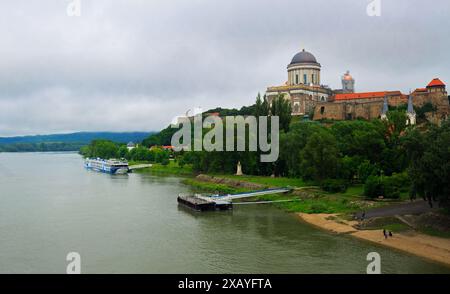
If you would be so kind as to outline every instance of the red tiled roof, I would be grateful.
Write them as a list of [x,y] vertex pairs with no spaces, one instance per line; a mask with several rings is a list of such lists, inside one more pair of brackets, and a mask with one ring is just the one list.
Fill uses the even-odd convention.
[[425,92],[428,90],[425,88],[418,88],[413,92]]
[[388,95],[402,95],[400,91],[383,91],[379,92],[374,92],[356,93],[335,94],[334,98],[336,101],[343,100],[365,99],[378,98],[382,98]]
[[427,86],[427,87],[440,86],[445,86],[445,84],[438,78],[436,78],[432,80]]

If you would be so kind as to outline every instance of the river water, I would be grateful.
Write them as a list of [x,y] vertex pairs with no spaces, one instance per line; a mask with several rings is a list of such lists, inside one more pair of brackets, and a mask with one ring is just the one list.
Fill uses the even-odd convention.
[[81,256],[81,273],[365,273],[368,262],[365,258],[369,252],[378,252],[381,256],[381,269],[383,273],[450,273],[450,269],[407,254],[377,246],[346,236],[339,236],[318,230],[297,220],[294,216],[267,204],[236,206],[233,211],[225,212],[196,213],[178,206],[176,199],[179,192],[188,192],[189,188],[181,183],[182,179],[170,176],[157,176],[146,173],[138,173],[122,176],[113,176],[85,170],[81,156],[73,153],[0,153],[0,273],[65,273],[67,265],[66,257],[69,252],[78,252]]

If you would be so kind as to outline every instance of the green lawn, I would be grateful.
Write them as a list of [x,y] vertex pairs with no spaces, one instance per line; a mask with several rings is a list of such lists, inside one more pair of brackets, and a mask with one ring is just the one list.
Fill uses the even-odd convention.
[[275,203],[276,206],[290,212],[315,213],[347,213],[356,211],[361,208],[357,201],[349,201],[348,199],[336,197],[331,197],[328,195],[323,195],[317,194],[310,198],[301,197],[291,194],[278,194],[276,195],[265,195],[257,198],[257,200],[271,201],[282,200],[295,200],[291,202],[287,202]]
[[446,238],[450,238],[450,232],[437,230],[432,228],[426,227],[422,227],[418,229],[421,233],[437,237]]
[[411,230],[411,228],[405,224],[401,223],[394,223],[392,224],[388,224],[384,226],[384,230],[385,228],[387,231],[391,231],[395,233],[405,231]]
[[258,176],[242,175],[244,176],[228,175],[218,174],[213,176],[219,177],[226,178],[259,184],[276,187],[303,187],[308,185],[301,179],[295,178],[278,177],[274,178],[269,176]]
[[200,192],[207,192],[223,194],[231,194],[252,191],[249,189],[232,187],[224,184],[220,184],[212,183],[201,181],[196,180],[196,179],[189,178],[184,180],[183,181],[184,184],[189,185]]
[[354,197],[359,197],[363,196],[364,189],[364,185],[360,184],[358,185],[354,185],[347,188],[346,192],[340,194],[347,196]]
[[168,165],[163,165],[158,163],[151,165],[153,166],[145,169],[139,170],[137,171],[139,172],[149,172],[163,174],[184,175],[193,175],[193,170],[191,165],[185,165],[181,167],[175,162],[171,160]]

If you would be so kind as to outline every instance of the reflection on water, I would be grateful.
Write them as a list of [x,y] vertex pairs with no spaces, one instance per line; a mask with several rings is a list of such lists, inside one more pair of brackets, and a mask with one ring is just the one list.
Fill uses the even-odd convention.
[[269,205],[252,205],[238,206],[232,211],[198,213],[178,205],[176,199],[178,193],[190,191],[177,177],[165,176],[154,176],[146,173],[114,176],[84,170],[82,160],[77,154],[65,153],[27,153],[23,154],[0,154],[0,273],[64,273],[66,266],[65,255],[71,251],[80,252],[82,260],[82,272],[87,273],[365,273],[367,252],[378,251],[382,258],[382,273],[449,273],[450,269],[406,254],[380,247],[344,236],[328,234],[298,221],[295,217]]

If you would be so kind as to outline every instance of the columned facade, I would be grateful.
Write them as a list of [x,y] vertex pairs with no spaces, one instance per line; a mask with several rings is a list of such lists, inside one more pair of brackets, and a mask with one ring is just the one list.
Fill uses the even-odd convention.
[[321,70],[321,65],[317,61],[313,54],[308,52],[303,49],[292,58],[291,63],[287,66],[288,78],[286,84],[282,86],[268,87],[266,95],[270,103],[275,98],[282,94],[291,104],[293,115],[308,115],[312,113],[317,102],[325,102],[332,93],[331,89],[321,86],[321,78],[320,74]]

